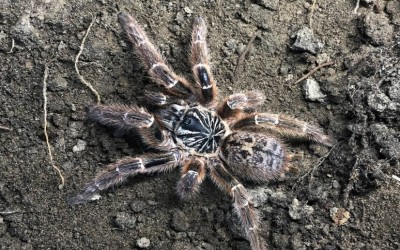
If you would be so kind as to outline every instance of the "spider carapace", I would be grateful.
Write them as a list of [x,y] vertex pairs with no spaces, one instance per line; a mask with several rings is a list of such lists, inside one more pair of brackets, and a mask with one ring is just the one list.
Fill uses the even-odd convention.
[[190,63],[195,83],[191,83],[183,77],[176,74],[151,42],[144,31],[133,17],[125,13],[120,13],[119,20],[122,28],[135,49],[137,55],[153,81],[161,88],[161,92],[146,92],[141,99],[143,107],[119,105],[95,105],[90,108],[88,114],[89,119],[102,125],[114,128],[127,133],[134,131],[138,134],[142,142],[154,151],[133,157],[127,156],[109,165],[76,195],[68,199],[68,203],[72,205],[80,204],[98,198],[100,192],[116,185],[135,175],[168,171],[180,167],[181,175],[176,187],[180,198],[187,199],[196,195],[201,184],[207,175],[221,189],[233,198],[233,206],[253,250],[266,249],[266,243],[260,235],[260,217],[253,205],[250,197],[239,179],[245,179],[264,183],[282,174],[287,168],[290,159],[283,143],[279,140],[277,136],[308,140],[332,147],[333,140],[319,128],[302,121],[284,115],[261,112],[260,109],[265,99],[261,91],[255,91],[233,94],[223,99],[218,98],[218,91],[209,62],[206,39],[206,23],[201,17],[194,18],[192,37]]
[[174,137],[177,144],[187,148],[189,150],[193,150],[193,153],[206,154],[215,153],[219,147],[223,139],[227,134],[229,130],[228,125],[214,112],[207,109],[199,105],[192,107],[184,105],[175,104],[170,106],[167,110],[161,110],[160,112],[161,120],[165,127],[174,133]]

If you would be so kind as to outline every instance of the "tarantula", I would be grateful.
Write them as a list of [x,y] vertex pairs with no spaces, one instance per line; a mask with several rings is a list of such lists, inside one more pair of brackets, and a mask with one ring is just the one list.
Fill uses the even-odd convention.
[[135,175],[169,171],[177,167],[181,167],[181,177],[177,184],[177,190],[180,197],[184,199],[192,197],[196,194],[207,173],[211,179],[218,187],[232,196],[234,208],[253,250],[266,249],[266,244],[259,234],[259,217],[245,188],[236,177],[257,182],[265,182],[287,171],[290,156],[285,150],[284,144],[273,135],[278,134],[291,138],[306,139],[332,147],[333,140],[323,133],[321,129],[304,122],[282,115],[257,112],[265,97],[259,92],[250,92],[230,95],[219,103],[217,87],[209,63],[206,40],[206,23],[201,17],[194,18],[190,58],[195,84],[191,84],[184,78],[176,74],[150,41],[136,20],[127,13],[119,13],[119,21],[129,40],[136,48],[136,53],[150,76],[161,88],[161,92],[146,92],[142,100],[145,107],[117,105],[96,105],[89,108],[88,115],[89,119],[102,125],[118,129],[128,133],[137,133],[142,143],[157,152],[136,157],[126,157],[109,165],[76,195],[68,199],[69,204],[74,205],[97,199],[100,192],[116,185]]

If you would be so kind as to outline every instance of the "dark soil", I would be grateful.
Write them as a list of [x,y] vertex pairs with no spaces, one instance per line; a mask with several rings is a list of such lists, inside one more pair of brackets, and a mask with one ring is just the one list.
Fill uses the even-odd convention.
[[[143,153],[143,149],[130,147],[124,138],[114,136],[111,131],[86,121],[86,107],[95,102],[95,96],[81,82],[75,72],[74,63],[82,39],[94,15],[96,20],[89,34],[79,64],[81,74],[99,93],[104,104],[115,103],[134,104],[151,82],[126,42],[117,21],[118,11],[126,11],[135,16],[177,72],[191,79],[188,58],[191,23],[195,15],[202,15],[209,24],[208,41],[214,73],[222,96],[251,89],[257,89],[266,95],[265,111],[289,115],[320,126],[339,142],[331,149],[308,142],[291,143],[291,151],[299,152],[303,157],[294,163],[298,171],[267,185],[246,184],[255,198],[255,204],[262,215],[262,235],[272,249],[400,249],[400,183],[395,177],[400,175],[399,163],[400,155],[400,78],[399,47],[400,1],[362,1],[356,15],[352,13],[357,1],[318,1],[312,12],[312,1],[295,0],[195,1],[118,1],[104,0],[82,1],[21,1],[3,0],[0,4],[0,125],[13,129],[0,134],[0,249],[181,249],[250,249],[232,212],[231,199],[208,181],[204,183],[198,197],[187,202],[180,201],[174,189],[179,176],[178,171],[160,175],[135,177],[128,183],[102,194],[101,200],[74,207],[67,206],[66,198],[75,193],[94,177],[104,166],[124,156]],[[65,185],[60,191],[58,176],[50,164],[43,132],[43,83],[45,64],[49,66],[48,89],[48,130],[55,161],[67,179]],[[312,77],[320,88],[320,92],[309,94],[305,80],[295,84],[296,80],[318,65],[328,61],[336,62],[316,72]],[[234,72],[240,55],[256,31],[258,34],[249,53],[240,65],[242,72],[235,77]]]

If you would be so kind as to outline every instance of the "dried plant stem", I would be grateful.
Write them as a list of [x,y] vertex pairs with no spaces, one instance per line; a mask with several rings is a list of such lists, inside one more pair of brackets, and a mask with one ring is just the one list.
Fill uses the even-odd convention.
[[317,0],[313,0],[312,6],[311,9],[310,17],[309,22],[310,29],[312,30],[312,26],[313,16],[316,5]]
[[47,80],[49,72],[49,68],[47,64],[45,66],[43,81],[43,98],[44,102],[43,106],[44,112],[44,125],[43,123],[44,129],[44,134],[45,136],[48,153],[52,167],[56,170],[60,178],[61,182],[60,186],[59,184],[59,189],[62,189],[64,185],[64,178],[60,169],[55,165],[51,148],[47,131]]
[[356,5],[356,6],[353,11],[354,14],[357,14],[358,8],[359,10],[360,0],[357,0]]
[[11,47],[9,51],[7,52],[8,54],[12,53],[15,46],[15,41],[12,37]]
[[326,62],[322,64],[319,65],[310,71],[310,72],[306,74],[295,82],[294,84],[296,84],[306,79],[312,75],[321,68],[332,65],[335,63],[332,61],[329,62]]
[[12,130],[11,128],[4,126],[0,125],[0,132],[8,132]]
[[258,32],[255,32],[251,38],[249,42],[239,57],[235,68],[234,71],[234,82],[236,82],[238,77],[242,71],[242,66],[246,56],[250,50],[255,39],[258,35]]
[[90,30],[94,23],[96,19],[94,16],[83,38],[81,42],[80,49],[77,55],[76,56],[74,64],[75,68],[75,70],[81,82],[85,85],[93,92],[96,97],[97,101],[97,104],[100,104],[100,96],[98,93],[90,83],[86,81],[80,73],[79,71],[78,64],[79,58],[83,51],[85,42],[90,31]]

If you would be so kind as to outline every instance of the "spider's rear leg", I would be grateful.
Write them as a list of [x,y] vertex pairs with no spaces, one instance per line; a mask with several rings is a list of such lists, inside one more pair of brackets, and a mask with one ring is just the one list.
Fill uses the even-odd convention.
[[143,108],[140,108],[136,106],[114,105],[95,105],[89,108],[88,115],[89,120],[96,122],[104,126],[110,127],[117,130],[125,132],[136,131],[142,140],[142,142],[151,147],[159,149],[169,149],[171,145],[170,137],[161,130],[153,115],[148,112]]
[[259,215],[255,209],[247,192],[243,185],[230,174],[225,168],[220,160],[215,158],[209,161],[209,165],[210,173],[211,178],[216,185],[221,189],[229,194],[233,199],[233,205],[236,213],[239,218],[243,228],[250,243],[252,250],[267,250],[266,244],[262,238],[259,234],[260,228],[260,220]]
[[193,27],[191,47],[191,57],[192,71],[197,84],[201,87],[201,102],[204,104],[208,104],[213,102],[217,96],[218,92],[209,63],[207,48],[206,37],[207,33],[207,29],[206,25],[204,21],[201,17],[196,17],[193,23]]
[[198,193],[199,187],[205,178],[205,173],[206,173],[204,161],[197,158],[195,158],[186,162],[182,168],[181,177],[177,185],[177,189],[179,196],[183,199],[187,199],[191,198]]
[[71,205],[81,204],[98,198],[100,192],[123,182],[129,177],[139,174],[148,173],[169,171],[179,165],[182,161],[183,156],[180,151],[174,151],[155,155],[146,155],[137,158],[127,157],[107,166],[106,170],[98,174],[93,181],[84,187],[79,193],[72,197],[68,198],[67,202]]
[[246,116],[236,121],[232,126],[233,129],[244,129],[248,128],[261,127],[271,131],[275,131],[284,136],[289,138],[300,139],[304,139],[312,141],[331,147],[336,141],[330,137],[323,132],[321,128],[309,124],[309,123],[292,118],[287,116],[275,114],[263,113],[255,113]]
[[125,32],[129,40],[136,48],[135,52],[139,57],[145,67],[149,72],[150,77],[168,93],[183,99],[189,98],[196,94],[196,90],[183,77],[176,75],[168,65],[160,53],[149,40],[146,34],[135,19],[127,13],[120,13],[118,17],[121,26]]
[[264,103],[265,99],[264,95],[262,93],[254,91],[250,91],[245,93],[240,93],[231,95],[224,100],[222,104],[218,108],[218,113],[221,118],[225,118],[236,117],[243,113],[251,113],[257,111],[260,106]]

